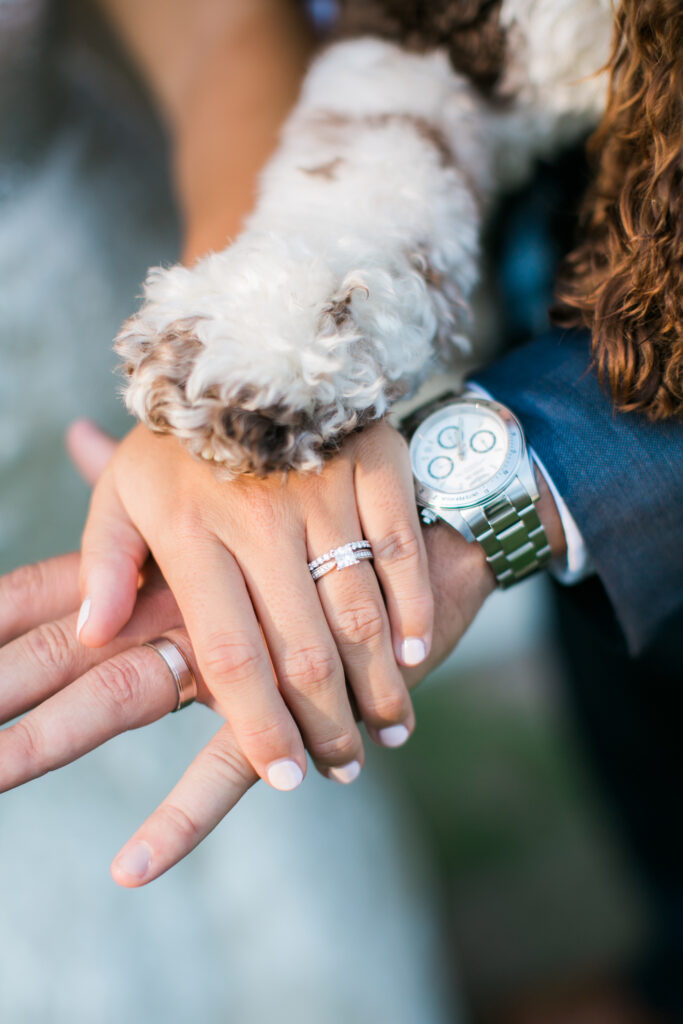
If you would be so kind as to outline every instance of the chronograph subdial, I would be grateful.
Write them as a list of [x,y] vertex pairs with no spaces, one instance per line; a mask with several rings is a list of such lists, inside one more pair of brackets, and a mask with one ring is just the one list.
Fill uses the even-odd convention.
[[454,449],[460,444],[461,432],[459,428],[455,426],[446,426],[439,432],[437,440],[440,446],[446,449]]
[[478,453],[485,453],[493,449],[496,443],[496,436],[492,431],[485,429],[481,429],[474,433],[470,440],[470,446],[472,450]]
[[428,466],[428,473],[433,479],[442,480],[449,476],[453,470],[454,464],[450,458],[445,456],[438,456],[431,460]]

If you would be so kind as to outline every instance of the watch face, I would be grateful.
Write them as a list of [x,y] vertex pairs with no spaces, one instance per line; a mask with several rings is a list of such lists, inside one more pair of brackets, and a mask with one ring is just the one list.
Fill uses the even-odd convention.
[[434,492],[444,506],[459,507],[477,503],[504,487],[509,477],[517,466],[522,448],[521,432],[513,417],[502,407],[494,403],[473,399],[460,401],[435,412],[422,423],[412,438],[410,447],[413,472],[419,484]]

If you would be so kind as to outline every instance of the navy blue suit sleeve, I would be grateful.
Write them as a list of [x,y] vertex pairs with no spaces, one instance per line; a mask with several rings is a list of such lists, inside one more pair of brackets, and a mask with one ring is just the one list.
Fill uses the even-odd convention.
[[586,333],[556,331],[507,354],[476,375],[476,380],[519,417],[530,443],[538,453],[581,530],[597,572],[609,596],[632,653],[644,649],[669,617],[683,608],[683,423],[671,421],[652,423],[638,413],[617,413],[589,366],[589,339]]

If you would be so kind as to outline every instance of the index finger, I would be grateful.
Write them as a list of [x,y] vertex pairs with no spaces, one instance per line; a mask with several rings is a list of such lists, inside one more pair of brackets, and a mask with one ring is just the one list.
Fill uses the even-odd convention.
[[190,853],[221,821],[258,779],[258,775],[241,752],[230,726],[225,723],[196,758],[171,792],[122,849],[112,863],[112,876],[119,885],[132,888],[147,884],[160,876]]

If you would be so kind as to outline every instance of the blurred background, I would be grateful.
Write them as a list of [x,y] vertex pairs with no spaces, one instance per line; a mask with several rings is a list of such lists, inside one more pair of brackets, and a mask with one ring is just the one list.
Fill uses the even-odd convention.
[[[259,786],[188,861],[145,891],[119,891],[107,874],[109,861],[219,724],[209,711],[196,709],[115,741],[75,765],[0,798],[0,1019],[3,1024],[77,1024],[206,1022],[327,1024],[552,1021],[538,1006],[549,993],[578,990],[623,969],[644,939],[646,924],[636,887],[592,777],[567,704],[548,581],[536,579],[490,600],[455,654],[415,695],[418,729],[406,750],[373,753],[360,781],[344,790],[310,774],[301,791],[284,797]],[[135,77],[89,5],[43,0],[0,1],[0,571],[77,547],[89,496],[63,451],[63,432],[74,417],[89,416],[118,436],[130,426],[117,395],[111,341],[122,319],[134,309],[146,268],[175,260],[180,239],[168,180],[165,141]],[[499,273],[514,276],[519,308],[553,276],[537,239],[514,232],[519,244]],[[540,307],[532,303],[514,330],[529,331]]]

